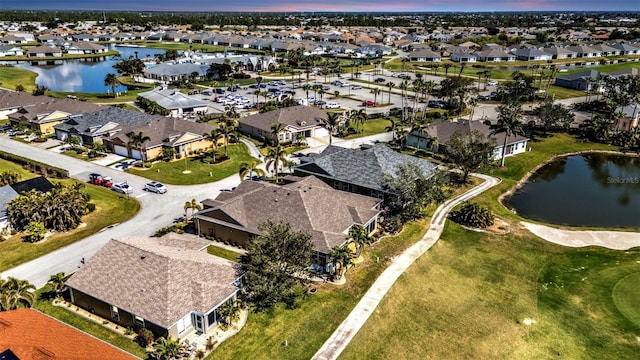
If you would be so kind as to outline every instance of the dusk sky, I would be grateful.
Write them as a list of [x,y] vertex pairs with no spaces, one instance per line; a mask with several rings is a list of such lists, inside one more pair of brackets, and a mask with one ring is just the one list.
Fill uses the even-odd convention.
[[239,0],[231,1],[209,0],[58,0],[0,0],[0,9],[56,10],[155,11],[235,11],[286,12],[335,11],[380,12],[423,11],[427,12],[444,11],[552,11],[556,10],[571,11],[588,11],[592,10],[607,11],[625,10],[630,11],[640,11],[640,2],[636,0],[483,0],[407,0],[400,1],[386,0]]

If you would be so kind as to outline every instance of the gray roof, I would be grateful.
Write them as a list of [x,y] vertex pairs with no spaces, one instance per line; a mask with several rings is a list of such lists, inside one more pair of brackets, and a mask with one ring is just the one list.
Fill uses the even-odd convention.
[[155,119],[161,118],[164,116],[156,115],[150,115],[140,112],[127,110],[110,106],[101,110],[93,112],[83,113],[79,115],[71,117],[64,122],[53,127],[56,129],[68,132],[74,132],[82,134],[90,134],[100,127],[105,125],[110,122],[116,123],[122,125],[134,126],[143,124]]
[[422,50],[417,50],[412,52],[407,56],[410,58],[441,58],[441,55],[429,49],[420,49]]
[[567,81],[572,81],[580,79],[586,79],[590,78],[592,79],[596,79],[600,76],[604,76],[608,75],[608,74],[595,70],[587,70],[583,71],[566,75],[560,75],[555,78]]
[[144,74],[148,74],[162,76],[162,75],[169,76],[187,76],[196,71],[200,76],[205,76],[210,66],[206,65],[197,63],[181,63],[165,62],[160,64],[149,67],[144,70]]
[[549,47],[542,50],[545,52],[553,55],[566,54],[575,54],[578,52],[562,47]]
[[290,126],[297,129],[310,128],[322,125],[329,115],[324,111],[313,107],[300,105],[300,106],[287,107],[263,113],[254,114],[240,119],[240,123],[269,132],[273,123],[280,123],[286,126]]
[[195,311],[206,314],[235,293],[239,289],[233,284],[240,274],[237,265],[227,260],[199,251],[208,244],[183,235],[171,233],[159,238],[132,238],[112,239],[91,258],[67,281],[67,285],[100,300],[132,313],[158,325],[168,328],[190,312]]
[[610,46],[619,50],[627,52],[630,51],[640,51],[640,47],[624,43],[614,43],[616,44],[611,44]]
[[[446,121],[430,125],[426,130],[426,133],[431,137],[437,137],[439,144],[447,145],[454,134],[459,133],[463,135],[469,135],[474,131],[478,131],[486,136],[495,140],[496,146],[502,146],[505,139],[505,133],[492,134],[492,129],[480,121],[471,121],[460,119],[454,122]],[[516,143],[528,139],[528,138],[518,135],[514,136],[510,136],[508,140],[507,145]],[[416,136],[416,133],[412,133],[411,136]]]
[[214,200],[206,200],[202,203],[211,207],[200,212],[195,217],[201,220],[209,221],[236,228],[254,234],[261,234],[257,227],[268,220],[288,222],[293,230],[305,232],[309,234],[316,250],[326,253],[335,246],[341,245],[346,241],[348,231],[353,224],[365,225],[380,212],[376,207],[382,200],[362,195],[335,190],[314,176],[308,176],[296,182],[282,186],[262,182],[244,181],[232,192],[223,192]]
[[182,93],[177,89],[166,89],[159,87],[147,92],[140,93],[137,95],[151,101],[155,102],[160,106],[166,109],[172,110],[173,109],[180,109],[200,107],[207,107],[207,102],[194,98]]
[[375,190],[383,190],[382,185],[385,173],[395,177],[400,165],[408,163],[414,163],[421,169],[426,177],[431,177],[436,169],[436,165],[428,161],[411,156],[402,154],[392,150],[386,146],[380,145],[364,150],[356,149],[349,149],[330,145],[321,154],[311,154],[306,158],[302,158],[303,163],[294,168],[298,171],[329,178]]
[[525,57],[546,56],[550,56],[552,55],[548,53],[537,49],[529,48],[521,48],[514,51],[514,55],[516,56]]

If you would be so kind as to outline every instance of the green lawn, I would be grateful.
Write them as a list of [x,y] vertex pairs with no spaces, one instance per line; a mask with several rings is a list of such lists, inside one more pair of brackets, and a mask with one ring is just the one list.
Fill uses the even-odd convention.
[[549,88],[549,96],[556,100],[578,97],[584,97],[586,92],[552,85]]
[[[136,168],[132,168],[127,171],[133,174],[154,180],[169,184],[182,185],[187,185],[207,183],[217,181],[227,177],[238,173],[241,163],[250,161],[255,158],[251,157],[245,144],[241,143],[228,145],[228,152],[230,159],[223,162],[212,165],[207,164],[196,158],[185,158],[168,162],[162,162],[154,163],[152,167],[144,169]],[[218,154],[224,154],[224,147],[220,146],[217,151]],[[184,173],[185,169],[190,172]],[[208,176],[211,172],[212,176]]]
[[210,245],[207,249],[208,253],[225,259],[230,260],[234,262],[238,262],[241,255],[240,253],[233,251],[214,245]]
[[352,134],[346,137],[346,139],[358,138],[382,133],[386,132],[386,127],[391,125],[390,120],[381,118],[379,119],[374,119],[365,121],[363,125],[357,129],[362,131],[355,134]]
[[14,67],[4,66],[0,66],[0,87],[9,88],[7,89],[15,90],[17,85],[21,85],[24,86],[26,92],[32,92],[35,88],[35,80],[38,74],[32,71]]
[[15,163],[2,159],[0,159],[0,173],[7,171],[12,172],[18,173],[21,177],[21,181],[23,180],[27,180],[38,176],[26,170],[19,165]]
[[[95,233],[110,225],[126,221],[135,215],[139,209],[139,203],[134,199],[109,190],[105,188],[87,184],[86,191],[91,197],[91,201],[96,204],[96,210],[82,218],[87,225],[65,233],[56,233],[42,242],[34,244],[23,242],[20,233],[0,243],[0,271],[6,270],[75,242]],[[68,184],[78,181],[69,179],[59,181]],[[60,180],[51,180],[55,182]]]
[[130,339],[106,328],[70,311],[65,308],[52,305],[52,301],[45,296],[51,289],[46,286],[36,291],[36,300],[34,308],[67,324],[93,336],[128,352],[141,358],[147,358],[146,351],[136,343]]
[[636,272],[625,277],[616,284],[613,291],[613,300],[616,306],[619,310],[626,318],[640,328],[640,302],[637,301],[640,299],[640,272]]

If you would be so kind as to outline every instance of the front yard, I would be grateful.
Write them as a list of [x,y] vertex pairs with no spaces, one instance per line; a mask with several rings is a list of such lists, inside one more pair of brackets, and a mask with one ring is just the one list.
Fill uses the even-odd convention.
[[346,136],[345,139],[350,139],[385,133],[387,127],[391,125],[391,121],[385,118],[376,119],[366,120],[363,125],[358,125],[357,129],[357,133]]
[[[144,169],[140,168],[129,168],[127,172],[153,180],[169,184],[180,185],[188,185],[208,183],[217,181],[238,173],[240,168],[240,164],[244,162],[248,162],[253,159],[244,143],[228,145],[228,159],[222,162],[211,165],[202,161],[196,157],[178,159],[170,162],[159,162],[155,163],[149,168]],[[224,154],[224,147],[220,146],[217,151],[218,157]]]
[[[110,225],[123,222],[134,216],[138,212],[140,204],[133,198],[126,197],[104,188],[87,184],[85,190],[91,197],[91,202],[96,204],[96,210],[82,218],[85,224],[67,233],[57,233],[40,242],[33,244],[22,241],[22,234],[16,234],[7,240],[0,242],[0,271],[6,270],[73,243],[93,234]],[[68,180],[52,180],[52,182],[61,182],[67,184],[76,183],[76,180],[66,179]],[[5,169],[2,163],[0,169]]]

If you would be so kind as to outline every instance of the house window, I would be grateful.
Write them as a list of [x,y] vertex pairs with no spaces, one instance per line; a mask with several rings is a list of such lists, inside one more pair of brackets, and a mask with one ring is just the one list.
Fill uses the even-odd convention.
[[342,187],[342,183],[340,181],[334,180],[334,181],[333,185],[334,189],[338,189],[338,190]]
[[119,309],[117,307],[112,305],[111,308],[111,316],[112,318],[117,320],[118,321],[120,320],[119,311]]
[[141,317],[136,315],[133,317],[133,321],[135,325],[140,325],[138,326],[144,327],[145,323],[145,320]]
[[342,186],[342,190],[345,191],[350,191],[350,184],[348,183],[343,183]]

